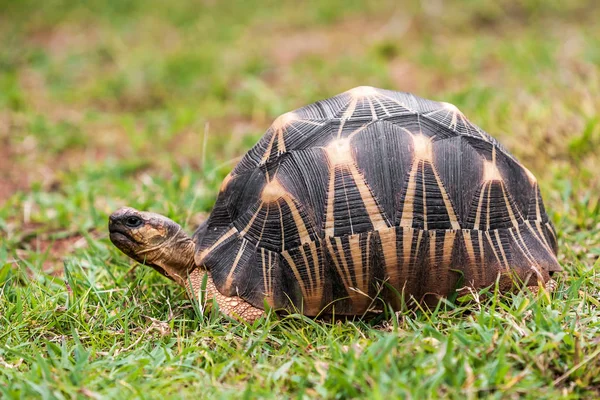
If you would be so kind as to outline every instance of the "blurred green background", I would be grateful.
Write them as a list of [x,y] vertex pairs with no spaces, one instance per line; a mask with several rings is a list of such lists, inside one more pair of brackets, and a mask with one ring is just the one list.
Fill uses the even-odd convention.
[[[344,0],[312,1],[220,1],[94,0],[0,1],[0,287],[0,347],[0,361],[12,366],[12,373],[27,371],[33,386],[7,386],[16,375],[0,371],[0,388],[7,395],[33,393],[38,384],[50,393],[85,397],[62,366],[50,366],[47,373],[33,348],[52,358],[43,337],[66,337],[66,359],[81,344],[72,332],[88,329],[93,350],[111,355],[115,348],[127,348],[138,339],[131,329],[149,324],[144,315],[173,320],[164,298],[185,305],[184,294],[154,275],[137,269],[134,282],[126,273],[129,262],[108,243],[106,228],[107,214],[123,204],[164,213],[191,230],[211,209],[221,180],[279,114],[363,84],[401,91],[456,104],[469,119],[497,138],[539,178],[549,214],[557,226],[560,242],[560,260],[574,282],[587,282],[591,299],[598,295],[597,262],[600,251],[600,6],[597,1],[498,0],[366,1]],[[594,376],[600,376],[597,361],[587,362],[579,379],[552,389],[550,382],[572,365],[573,347],[555,357],[560,366],[535,376],[535,387],[545,387],[548,395],[593,393]],[[72,293],[95,293],[80,304],[93,310],[101,304],[107,317],[94,323],[53,312]],[[242,369],[258,386],[299,389],[288,381],[268,380],[246,360]],[[209,369],[207,380],[222,388],[236,387],[228,373]],[[461,385],[442,380],[421,395],[461,392]],[[588,332],[577,336],[582,340],[598,331],[598,311],[589,310]],[[109,341],[97,328],[125,329],[125,337]],[[126,393],[139,396],[153,376],[148,378]],[[188,309],[181,329],[201,329],[186,319],[195,319]],[[354,392],[349,388],[337,388],[345,397],[374,392]],[[516,374],[530,370],[517,362],[508,369]],[[94,391],[111,396],[119,393],[103,392],[101,383],[93,383]],[[268,358],[274,369],[286,365]],[[111,369],[116,365],[93,353]],[[477,387],[500,387],[504,381]],[[124,305],[132,295],[136,303]],[[25,346],[31,350],[10,351]]]

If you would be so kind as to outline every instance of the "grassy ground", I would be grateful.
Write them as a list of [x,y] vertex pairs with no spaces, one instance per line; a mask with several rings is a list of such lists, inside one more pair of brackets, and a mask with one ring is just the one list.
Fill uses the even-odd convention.
[[[597,398],[600,394],[600,89],[600,7],[593,1],[434,1],[409,3],[333,0],[326,2],[162,2],[157,0],[12,2],[0,0],[0,389],[0,397],[87,398],[250,397],[395,398],[462,397]],[[211,209],[221,180],[278,114],[362,84],[413,92],[421,96],[453,102],[472,120],[499,139],[538,176],[550,215],[558,228],[561,262],[566,272],[554,294],[480,295],[468,304],[448,305],[430,313],[408,312],[374,321],[316,322],[296,316],[268,319],[248,326],[214,315],[197,315],[180,289],[144,267],[128,273],[131,263],[110,244],[106,232],[107,214],[123,204],[167,214],[191,230]]]

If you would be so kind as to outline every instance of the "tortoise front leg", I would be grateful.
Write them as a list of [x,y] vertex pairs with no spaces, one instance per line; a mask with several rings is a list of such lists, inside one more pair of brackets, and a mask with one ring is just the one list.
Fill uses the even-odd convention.
[[[188,283],[188,292],[193,299],[214,299],[217,303],[221,311],[228,316],[235,319],[248,322],[252,322],[264,315],[264,311],[253,306],[238,296],[226,296],[220,293],[215,286],[211,276],[209,272],[200,268],[196,268],[190,273],[189,278],[191,285],[191,291]],[[205,274],[209,275],[208,276],[205,292],[200,297],[202,284]]]
[[545,283],[539,283],[538,285],[532,286],[534,285],[528,286],[528,288],[534,295],[538,294],[540,289],[540,285],[544,285],[543,286],[548,293],[553,293],[556,289],[558,285],[556,281],[551,278]]

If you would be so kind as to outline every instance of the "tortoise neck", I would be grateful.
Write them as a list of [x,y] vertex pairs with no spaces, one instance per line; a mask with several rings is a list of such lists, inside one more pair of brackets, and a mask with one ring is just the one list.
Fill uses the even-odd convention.
[[147,264],[165,276],[182,286],[186,286],[188,275],[195,266],[194,259],[194,252],[195,246],[193,240],[181,230],[170,242],[168,246],[164,246],[159,249],[157,255]]

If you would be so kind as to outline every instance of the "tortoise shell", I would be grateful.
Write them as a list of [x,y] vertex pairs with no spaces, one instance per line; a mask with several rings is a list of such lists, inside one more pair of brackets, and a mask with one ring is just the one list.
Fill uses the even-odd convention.
[[409,94],[367,87],[359,87],[329,99],[323,100],[278,117],[263,137],[245,156],[223,182],[205,234],[196,236],[196,263],[209,269],[218,291],[228,296],[238,295],[260,309],[266,303],[275,308],[297,309],[308,315],[315,315],[327,307],[339,314],[361,314],[370,308],[377,297],[398,306],[402,296],[427,301],[452,294],[460,285],[480,288],[493,284],[497,279],[547,281],[552,272],[562,270],[556,259],[557,245],[555,231],[547,216],[535,177],[488,134],[473,124],[453,105],[424,99]]

